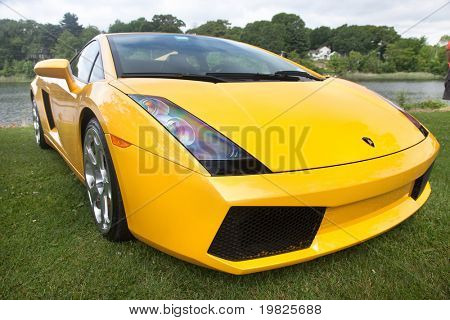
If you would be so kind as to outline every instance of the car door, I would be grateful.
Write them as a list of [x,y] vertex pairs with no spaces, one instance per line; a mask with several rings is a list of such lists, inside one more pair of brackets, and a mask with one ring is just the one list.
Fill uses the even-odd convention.
[[[79,144],[79,125],[78,123],[80,111],[80,100],[88,89],[92,71],[95,63],[100,51],[98,42],[95,40],[86,45],[80,53],[72,59],[70,64],[73,76],[81,90],[76,93],[70,91],[67,86],[54,86],[50,88],[50,93],[52,104],[53,113],[61,147],[63,152],[67,157],[70,162],[77,170],[81,172],[82,165],[80,157],[81,147]],[[98,79],[99,76],[99,68],[95,68],[96,72],[95,74]]]

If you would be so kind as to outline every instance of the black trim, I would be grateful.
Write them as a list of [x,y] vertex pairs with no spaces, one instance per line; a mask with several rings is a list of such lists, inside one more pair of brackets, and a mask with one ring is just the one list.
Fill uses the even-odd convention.
[[95,58],[90,71],[88,78],[88,83],[90,83],[90,79],[95,65],[99,55],[100,55],[100,51],[99,50]]
[[410,196],[415,200],[419,198],[423,191],[426,185],[429,180],[430,176],[434,163],[433,163],[422,176],[419,177],[415,182]]
[[107,35],[106,38],[107,38],[114,65],[115,70],[117,78],[122,78],[123,73],[119,65],[118,60],[120,61],[120,59],[116,56],[117,54],[117,49],[114,42],[112,41],[110,41],[110,35]]
[[425,137],[427,137],[429,133],[425,128],[425,126],[424,128],[422,124],[420,127],[421,128],[418,128]]
[[50,100],[49,95],[46,91],[42,90],[42,94],[44,107],[46,115],[50,129],[51,129],[55,128],[55,124],[54,119],[52,113],[51,104]]
[[232,261],[240,261],[265,257],[305,249],[311,246],[320,226],[326,210],[326,207],[305,207],[283,206],[235,206],[230,208],[214,238],[208,250],[208,253],[220,258]]
[[227,160],[198,160],[212,176],[222,176],[243,175],[266,174],[272,172],[267,167],[258,160],[254,158],[247,158],[249,159]]

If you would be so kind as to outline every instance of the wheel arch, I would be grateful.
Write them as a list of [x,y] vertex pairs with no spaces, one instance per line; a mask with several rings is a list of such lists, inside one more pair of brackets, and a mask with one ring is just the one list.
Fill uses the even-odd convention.
[[90,108],[86,107],[84,108],[83,108],[80,114],[79,122],[80,126],[79,136],[80,136],[81,147],[83,146],[84,140],[84,135],[87,125],[92,118],[95,118],[100,122],[98,118],[95,114]]

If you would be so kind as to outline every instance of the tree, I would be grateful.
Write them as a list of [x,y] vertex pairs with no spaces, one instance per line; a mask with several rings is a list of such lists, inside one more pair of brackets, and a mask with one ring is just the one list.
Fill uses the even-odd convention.
[[437,45],[435,46],[425,45],[421,47],[421,48],[418,54],[418,70],[429,72],[435,74],[440,74],[444,75],[447,71],[448,67],[446,57],[446,50],[444,46]]
[[378,57],[377,52],[373,51],[368,54],[362,57],[362,59],[359,70],[358,71],[370,73],[377,73],[381,72],[382,62]]
[[153,27],[153,31],[161,32],[176,33],[182,33],[181,29],[179,28],[184,27],[185,27],[185,23],[181,20],[169,14],[165,15],[154,15],[151,22]]
[[386,61],[390,63],[395,66],[395,71],[401,71],[412,72],[419,71],[419,66],[418,64],[419,60],[418,56],[420,51],[425,44],[426,40],[425,38],[410,38],[406,39],[401,39],[393,43],[388,45],[386,51]]
[[360,53],[355,51],[351,51],[348,56],[347,59],[348,68],[347,71],[352,72],[360,71],[363,63],[363,55]]
[[282,38],[284,42],[283,51],[289,52],[296,51],[301,54],[306,53],[309,49],[309,39],[305,25],[304,21],[297,15],[284,13],[280,13],[273,16],[271,22],[274,24],[280,25],[284,27],[282,34]]
[[117,19],[116,19],[114,23],[109,26],[108,31],[110,33],[131,32],[130,31],[129,24],[127,24]]
[[131,21],[128,26],[129,30],[128,32],[151,32],[156,31],[152,22],[147,20],[143,17],[142,17],[135,20]]
[[181,20],[171,15],[154,15],[151,21],[149,21],[143,17],[133,20],[128,23],[125,23],[117,19],[113,24],[109,26],[109,33],[130,32],[157,32],[178,33],[182,33],[180,28],[185,26],[185,23]]
[[155,31],[154,26],[151,21],[146,20],[144,17],[140,17],[139,19],[133,20],[128,23],[124,23],[119,20],[116,20],[113,24],[109,26],[109,32],[111,33],[130,32],[150,32]]
[[275,24],[268,21],[255,21],[255,22],[247,24],[243,30],[242,29],[241,40],[250,44],[261,47],[274,52],[279,53],[284,50],[284,36],[285,28],[280,24]]
[[334,35],[331,40],[332,49],[342,54],[348,54],[352,51],[356,51],[361,53],[366,54],[373,50],[376,50],[380,52],[381,57],[384,55],[384,51],[387,45],[398,40],[400,37],[392,27],[380,26],[373,26],[369,25],[363,26],[357,26],[355,25],[349,26],[345,24],[333,30]]
[[234,40],[239,40],[242,32],[242,28],[236,27],[231,27],[229,20],[222,20],[221,19],[214,21],[208,21],[204,24],[192,29],[188,30],[187,33],[193,34],[213,36],[216,37],[226,38]]
[[230,28],[231,23],[227,20],[219,20],[221,19],[214,21],[208,21],[204,24],[192,29],[188,30],[187,33],[195,34],[212,36],[217,37],[226,37],[227,34]]
[[335,54],[331,56],[329,61],[328,62],[328,66],[335,74],[340,75],[344,74],[348,71],[349,67],[348,60],[345,56],[342,56],[338,54]]
[[97,27],[91,26],[86,27],[88,28],[84,28],[80,36],[80,41],[81,45],[84,45],[100,33],[100,32]]
[[450,41],[450,35],[443,35],[440,39],[438,43],[438,45],[445,46],[447,45],[448,41]]
[[65,13],[62,20],[60,22],[61,28],[62,26],[63,31],[68,31],[75,36],[79,36],[81,33],[83,29],[82,25],[79,24],[77,15],[70,13]]
[[238,27],[232,27],[228,32],[226,36],[226,38],[233,40],[240,41],[243,29],[244,28]]
[[36,46],[39,47],[35,50],[41,55],[40,58],[50,58],[52,53],[51,52],[55,45],[59,36],[60,36],[63,31],[61,25],[56,25],[48,23],[47,24],[41,25],[37,28],[37,33],[38,33],[37,37]]
[[326,26],[322,26],[312,30],[309,34],[310,38],[310,45],[311,49],[316,49],[323,46],[330,46],[331,44],[331,40],[333,33],[331,28]]
[[3,64],[3,67],[1,71],[1,75],[6,77],[9,76],[13,75],[14,71],[12,66],[9,60],[5,60]]
[[62,58],[69,59],[73,57],[77,52],[81,46],[80,40],[67,30],[64,30],[58,38],[57,42],[52,52],[55,58]]

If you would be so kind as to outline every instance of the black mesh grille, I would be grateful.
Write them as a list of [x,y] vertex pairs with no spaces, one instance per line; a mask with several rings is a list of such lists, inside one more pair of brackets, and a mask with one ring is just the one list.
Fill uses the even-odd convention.
[[414,184],[413,188],[411,192],[411,197],[415,200],[417,200],[422,193],[429,179],[433,165],[433,163],[422,176],[417,179],[416,180]]
[[208,251],[209,254],[228,260],[235,261],[245,260],[269,256],[308,248],[311,244],[319,228],[324,215],[325,207],[231,207],[217,233]]

